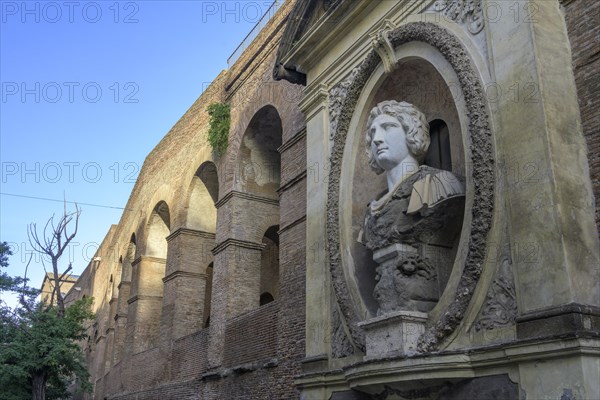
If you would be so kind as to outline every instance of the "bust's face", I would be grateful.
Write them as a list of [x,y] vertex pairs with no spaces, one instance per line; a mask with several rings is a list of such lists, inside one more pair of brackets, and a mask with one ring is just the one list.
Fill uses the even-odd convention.
[[396,118],[386,114],[382,114],[375,118],[369,128],[372,139],[371,144],[371,149],[374,159],[379,166],[387,171],[395,167],[410,154],[406,141],[406,135],[404,129],[400,123]]

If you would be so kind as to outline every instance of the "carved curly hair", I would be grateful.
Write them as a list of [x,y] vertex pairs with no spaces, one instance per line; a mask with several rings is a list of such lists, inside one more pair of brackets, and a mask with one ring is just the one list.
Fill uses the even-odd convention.
[[384,169],[377,164],[373,156],[371,149],[372,136],[370,131],[370,127],[373,123],[374,119],[383,114],[391,116],[397,119],[405,131],[407,146],[411,154],[421,163],[426,153],[430,143],[429,126],[424,114],[413,105],[406,102],[400,102],[393,100],[389,100],[378,103],[371,111],[367,122],[366,139],[366,149],[369,166],[378,174],[384,173]]

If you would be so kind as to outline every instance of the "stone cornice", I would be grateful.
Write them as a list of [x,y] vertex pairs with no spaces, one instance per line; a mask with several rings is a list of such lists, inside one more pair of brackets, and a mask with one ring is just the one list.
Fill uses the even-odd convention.
[[321,110],[325,108],[329,95],[329,89],[327,85],[323,83],[316,85],[309,85],[306,90],[305,96],[301,101],[299,105],[300,109],[305,115],[307,120],[312,119],[315,114]]
[[303,215],[303,216],[288,224],[282,227],[278,232],[279,236],[280,235],[285,232],[302,223],[306,221],[306,215]]
[[231,246],[234,246],[238,248],[244,248],[246,249],[262,251],[266,245],[262,243],[257,243],[249,241],[229,238],[217,245],[212,251],[213,255],[216,255]]
[[589,315],[600,316],[600,307],[593,305],[589,305],[573,303],[562,305],[554,306],[543,309],[525,313],[516,318],[517,322],[524,322],[532,320],[547,318],[571,313]]
[[296,176],[289,180],[281,186],[280,187],[277,191],[280,195],[284,192],[288,190],[293,186],[305,179],[306,179],[307,173],[307,172],[308,171],[304,170]]
[[118,284],[117,289],[120,290],[122,286],[129,286],[129,287],[131,286],[131,282],[129,281],[122,281]]
[[202,278],[206,279],[206,274],[190,272],[186,271],[174,271],[166,276],[162,279],[163,283],[167,283],[169,281],[179,277],[202,279]]
[[141,295],[136,295],[132,297],[126,302],[129,304],[131,304],[139,300],[162,300],[163,297],[161,296]]
[[133,266],[131,267],[136,266],[142,261],[149,261],[166,264],[166,259],[162,258],[155,257],[149,256],[141,256],[137,258],[130,264]]
[[273,199],[261,196],[254,194],[248,193],[232,190],[224,196],[215,204],[216,208],[220,208],[222,206],[234,197],[264,203],[266,204],[279,205],[279,199]]
[[168,236],[166,238],[167,242],[181,235],[197,236],[209,239],[215,239],[215,234],[213,233],[181,227],[176,230]]
[[301,140],[306,137],[307,133],[306,127],[303,127],[302,129],[295,134],[287,141],[283,144],[277,149],[279,153],[282,153],[288,150],[297,143]]
[[120,319],[127,319],[127,314],[121,314],[117,313],[116,315],[115,313],[114,320],[117,321]]
[[100,335],[96,338],[95,342],[96,346],[101,340],[106,340],[106,336],[104,335]]

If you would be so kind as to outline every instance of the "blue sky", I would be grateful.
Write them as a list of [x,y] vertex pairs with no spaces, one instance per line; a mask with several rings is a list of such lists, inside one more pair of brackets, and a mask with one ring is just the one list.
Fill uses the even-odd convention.
[[[42,226],[52,214],[61,215],[63,206],[60,202],[12,196],[16,195],[78,202],[81,206],[80,228],[69,255],[77,275],[83,270],[111,225],[117,224],[145,157],[189,107],[213,78],[227,66],[227,59],[268,8],[272,1],[56,1],[1,1],[0,33],[0,157],[1,163],[0,240],[10,242],[14,246],[8,273],[21,276],[31,249],[27,241],[27,224],[34,222]],[[33,259],[28,274],[35,286],[41,285],[44,270],[39,260]]]

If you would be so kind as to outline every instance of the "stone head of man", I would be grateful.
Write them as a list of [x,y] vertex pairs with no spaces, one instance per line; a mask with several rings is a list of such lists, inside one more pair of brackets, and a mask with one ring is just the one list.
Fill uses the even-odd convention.
[[378,174],[391,170],[404,162],[411,162],[417,165],[422,163],[430,143],[429,130],[429,125],[426,120],[424,114],[413,105],[406,102],[400,102],[393,100],[387,100],[376,105],[371,111],[368,118],[366,134],[366,149],[370,167]]

